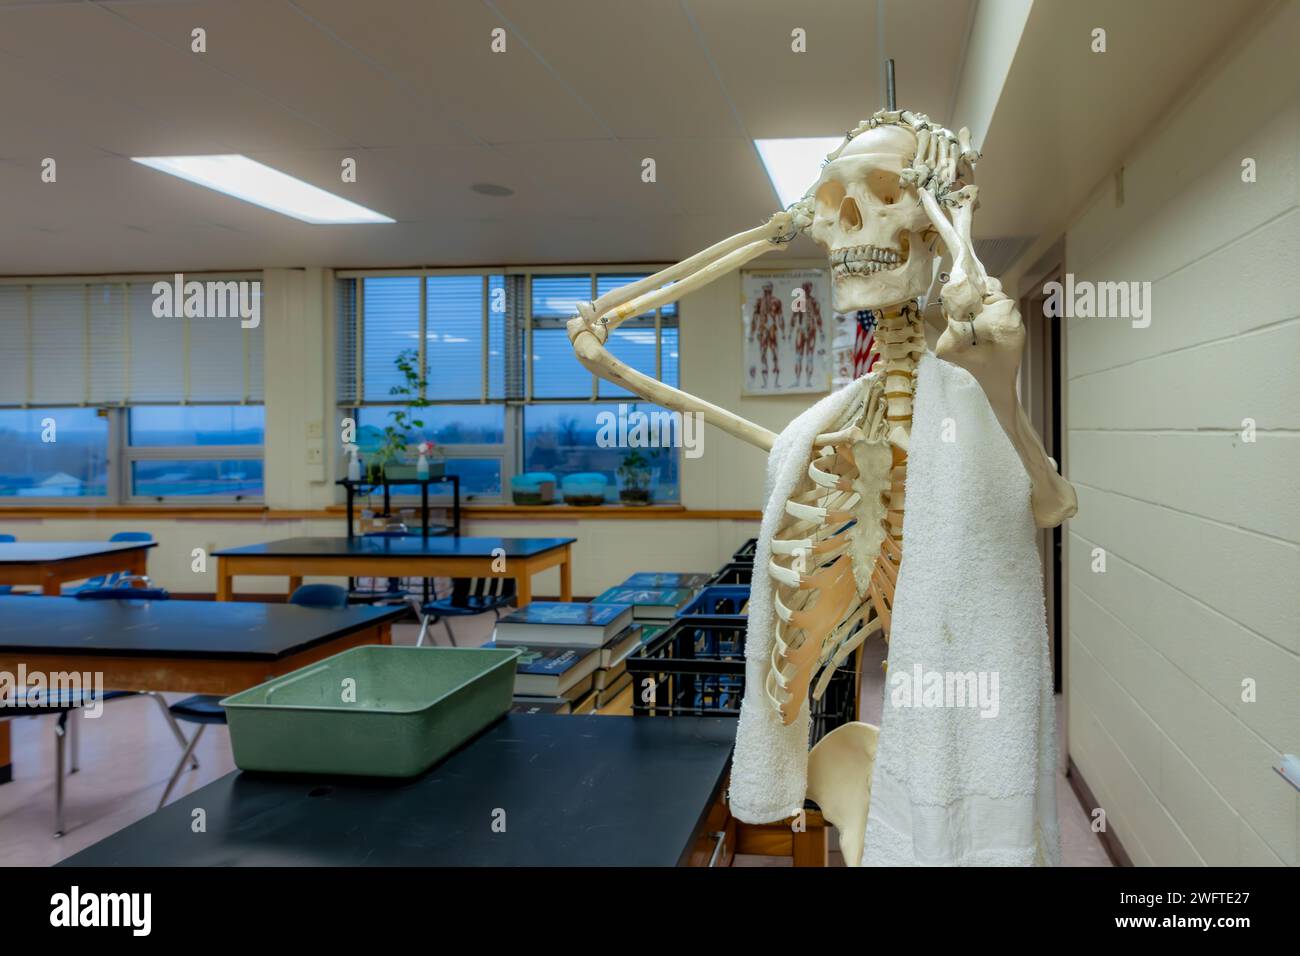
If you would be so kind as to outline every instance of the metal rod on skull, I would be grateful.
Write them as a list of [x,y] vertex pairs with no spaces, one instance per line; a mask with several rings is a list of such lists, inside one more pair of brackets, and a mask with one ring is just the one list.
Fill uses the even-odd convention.
[[896,99],[894,60],[891,58],[886,60],[885,70],[886,74],[886,108],[891,111],[897,110]]

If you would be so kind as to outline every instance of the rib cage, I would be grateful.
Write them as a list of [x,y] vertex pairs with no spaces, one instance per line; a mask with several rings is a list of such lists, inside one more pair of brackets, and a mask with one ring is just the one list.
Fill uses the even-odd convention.
[[784,724],[792,723],[811,689],[819,698],[834,671],[864,640],[879,630],[888,639],[895,587],[902,558],[905,477],[917,359],[926,346],[919,313],[914,302],[886,313],[878,322],[876,339],[881,371],[873,376],[833,431],[817,436],[806,473],[786,502],[784,520],[773,534],[770,564],[777,625],[765,691]]

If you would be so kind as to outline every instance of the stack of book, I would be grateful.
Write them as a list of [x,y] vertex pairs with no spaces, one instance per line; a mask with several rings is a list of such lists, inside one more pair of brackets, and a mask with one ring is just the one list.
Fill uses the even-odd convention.
[[659,588],[682,588],[699,589],[707,584],[711,576],[710,572],[638,572],[631,575],[617,587],[642,589]]
[[551,602],[534,602],[503,617],[498,624],[495,639],[485,646],[518,648],[522,652],[517,661],[514,694],[516,711],[583,714],[605,706],[631,683],[631,675],[626,671],[625,658],[641,646],[641,626],[633,622],[633,608],[627,604]]
[[638,621],[671,622],[679,610],[693,598],[694,592],[691,588],[676,587],[643,588],[618,586],[609,589],[593,600],[592,604],[618,604],[631,605],[633,618]]

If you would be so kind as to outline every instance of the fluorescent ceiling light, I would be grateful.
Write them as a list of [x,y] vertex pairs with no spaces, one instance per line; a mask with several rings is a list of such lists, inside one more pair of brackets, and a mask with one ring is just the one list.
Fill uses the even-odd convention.
[[799,201],[818,178],[824,158],[844,141],[843,135],[838,136],[771,139],[759,139],[754,141],[762,161],[783,208]]
[[393,223],[395,220],[241,155],[198,155],[200,156],[132,157],[133,161],[302,221],[313,224]]

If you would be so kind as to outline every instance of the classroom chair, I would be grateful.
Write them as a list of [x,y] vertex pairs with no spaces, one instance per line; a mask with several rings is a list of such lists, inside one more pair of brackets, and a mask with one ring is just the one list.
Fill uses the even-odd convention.
[[444,625],[452,647],[458,646],[450,625],[450,618],[473,616],[492,611],[498,621],[501,615],[501,609],[514,603],[517,582],[512,578],[491,577],[487,578],[452,578],[452,591],[449,596],[424,603],[415,608],[421,620],[421,627],[416,646],[423,646],[431,624],[441,621]]
[[[184,699],[171,706],[170,713],[178,720],[198,725],[164,790],[158,808],[165,806],[170,795],[190,759],[208,724],[227,724],[225,710],[219,705],[223,695],[195,695]],[[330,610],[346,608],[348,603],[348,590],[342,587],[330,584],[307,584],[297,588],[289,599],[290,603],[300,606]]]
[[[0,718],[9,717],[58,715],[56,739],[55,837],[61,837],[65,834],[64,777],[79,770],[79,749],[78,720],[74,714],[86,705],[91,696],[84,691],[65,692],[34,704],[26,693],[18,694],[12,703],[0,703]],[[154,691],[107,690],[103,692],[101,699],[104,703],[138,697],[148,697],[158,705],[181,748],[185,750],[187,742],[161,693]],[[77,593],[78,600],[99,600],[108,598],[128,600],[166,600],[169,596],[165,590],[127,587]]]
[[[130,576],[128,572],[120,571],[105,575],[100,575],[88,580],[83,584],[63,593],[77,595],[84,591],[90,591],[122,586],[123,580]],[[109,537],[109,542],[149,542],[154,540],[152,534],[148,532],[127,531],[116,533]],[[149,579],[145,577],[141,579],[148,584]]]
[[325,608],[334,609],[345,608],[348,604],[349,594],[347,589],[337,585],[316,583],[304,585],[297,588],[290,597],[289,603],[307,607]]

